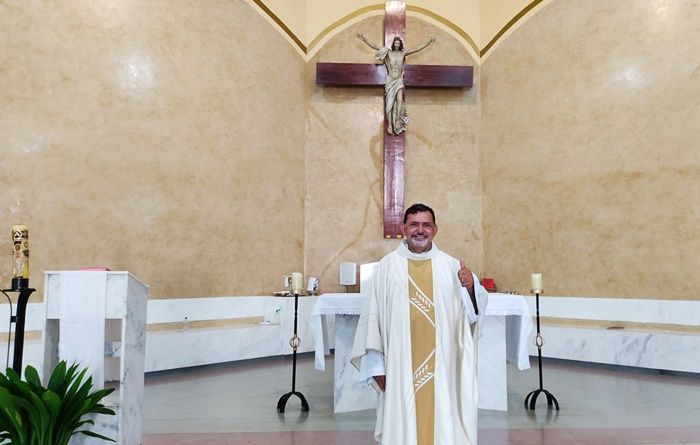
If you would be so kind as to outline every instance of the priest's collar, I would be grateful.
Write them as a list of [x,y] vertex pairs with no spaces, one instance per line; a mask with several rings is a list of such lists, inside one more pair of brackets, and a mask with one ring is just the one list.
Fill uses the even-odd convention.
[[407,244],[407,241],[404,239],[400,244],[397,250],[400,255],[408,259],[413,260],[427,260],[432,259],[438,254],[439,250],[434,242],[433,242],[430,250],[423,253],[415,253],[410,251]]

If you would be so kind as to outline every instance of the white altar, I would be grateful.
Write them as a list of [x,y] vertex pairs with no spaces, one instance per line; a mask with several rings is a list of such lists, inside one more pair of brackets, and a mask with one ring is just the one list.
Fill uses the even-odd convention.
[[[142,437],[142,411],[144,391],[144,371],[145,333],[148,287],[127,272],[89,271],[45,272],[45,290],[46,320],[44,340],[44,380],[48,377],[59,360],[66,360],[69,365],[75,362],[82,368],[87,368],[96,390],[104,387],[105,381],[119,381],[117,390],[101,402],[116,412],[116,416],[100,415],[93,418],[95,425],[89,430],[115,439],[117,445],[140,445]],[[77,434],[71,440],[70,445],[101,444],[102,440]]]
[[[507,384],[506,361],[516,364],[520,370],[529,369],[528,342],[531,337],[533,326],[528,307],[523,296],[490,292],[486,309],[480,319],[478,360],[479,408],[507,411]],[[360,293],[338,294],[324,294],[317,300],[310,318],[310,322],[315,344],[315,367],[319,370],[325,370],[325,355],[330,353],[325,319],[327,315],[335,315],[334,409],[336,413],[376,408],[377,393],[367,385],[358,381],[359,374],[349,361],[359,316],[366,303],[367,297]]]

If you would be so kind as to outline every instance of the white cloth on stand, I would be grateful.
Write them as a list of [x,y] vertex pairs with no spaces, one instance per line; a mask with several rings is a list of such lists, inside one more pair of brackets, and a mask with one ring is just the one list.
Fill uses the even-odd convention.
[[520,370],[529,369],[530,365],[528,351],[529,341],[530,335],[533,329],[533,323],[527,303],[523,296],[513,294],[491,293],[489,296],[488,315],[493,316],[505,316],[507,325],[506,333],[507,357],[508,361],[512,363],[516,363]]
[[60,321],[59,325],[61,340],[59,344],[59,359],[67,361],[69,366],[75,362],[79,364],[80,369],[88,367],[87,374],[91,375],[95,388],[103,388],[105,378],[104,374],[106,298],[107,272],[75,272],[64,272],[61,276],[59,317]]
[[366,295],[354,293],[350,294],[341,294],[327,294],[318,298],[311,313],[309,323],[314,336],[315,352],[315,369],[323,371],[325,368],[325,359],[324,355],[327,348],[324,344],[324,335],[323,316],[337,314],[360,315],[367,303],[367,299]]

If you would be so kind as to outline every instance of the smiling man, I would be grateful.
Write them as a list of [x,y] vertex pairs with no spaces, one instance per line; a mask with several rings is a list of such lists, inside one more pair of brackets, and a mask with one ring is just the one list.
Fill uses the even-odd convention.
[[487,302],[485,291],[474,274],[461,262],[439,250],[432,240],[438,232],[434,211],[424,204],[414,204],[406,210],[402,230],[405,238],[395,251],[385,256],[378,264],[370,287],[368,307],[359,320],[351,361],[359,369],[363,380],[369,381],[380,393],[375,438],[379,443],[410,445],[475,445],[477,441],[477,413],[476,348],[470,324],[477,321],[479,308],[483,309]]

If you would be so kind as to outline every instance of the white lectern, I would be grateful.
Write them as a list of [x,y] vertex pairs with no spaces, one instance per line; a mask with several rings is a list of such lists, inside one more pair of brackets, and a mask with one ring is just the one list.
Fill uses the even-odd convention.
[[[142,414],[144,387],[144,368],[145,334],[148,287],[128,272],[92,271],[45,272],[45,288],[46,320],[44,340],[44,379],[48,382],[48,377],[59,360],[79,363],[81,368],[88,367],[96,389],[104,387],[105,381],[118,381],[118,387],[103,403],[117,412],[116,416],[96,415],[93,431],[115,439],[118,445],[140,445],[142,437]],[[70,445],[87,444],[105,444],[101,440],[82,435],[75,435],[71,440]]]

